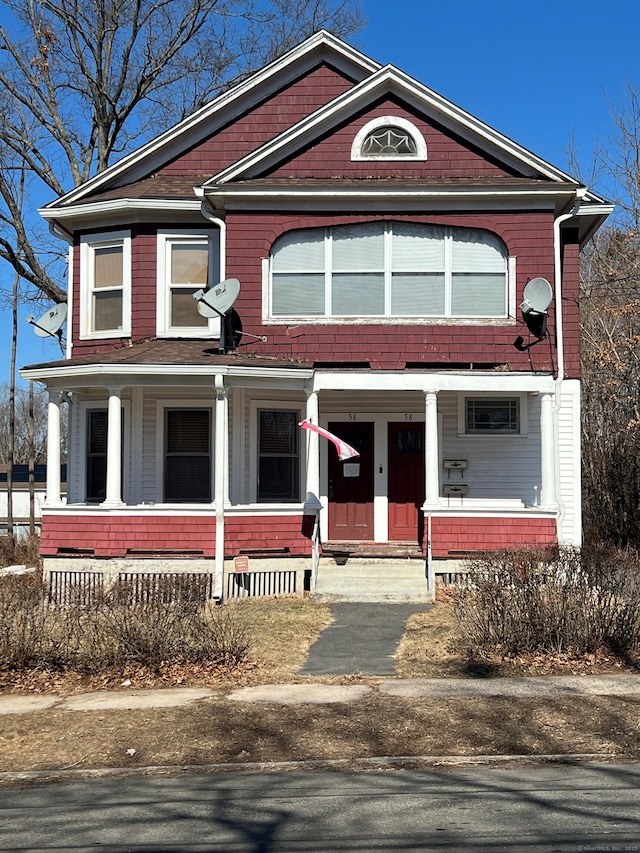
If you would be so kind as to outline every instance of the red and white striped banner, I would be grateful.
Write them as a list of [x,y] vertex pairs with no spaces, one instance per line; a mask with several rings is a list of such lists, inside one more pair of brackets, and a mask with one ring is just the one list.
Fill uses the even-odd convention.
[[316,433],[332,442],[336,447],[340,460],[343,461],[359,456],[358,451],[340,438],[327,430],[316,425],[305,419],[299,423],[300,427]]

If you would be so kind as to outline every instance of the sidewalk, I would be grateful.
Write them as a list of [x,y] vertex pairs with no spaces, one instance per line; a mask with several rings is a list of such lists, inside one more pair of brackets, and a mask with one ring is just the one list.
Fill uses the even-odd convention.
[[136,688],[113,691],[100,691],[63,697],[59,695],[0,695],[0,715],[25,714],[52,708],[68,711],[113,710],[130,710],[184,706],[211,698],[250,703],[268,703],[288,705],[305,704],[330,704],[352,702],[374,693],[401,698],[493,697],[534,698],[558,698],[570,696],[640,696],[640,673],[604,676],[561,676],[473,679],[382,679],[372,684],[343,685],[316,683],[297,683],[265,685],[241,688],[229,691],[200,688],[174,688],[146,690]]

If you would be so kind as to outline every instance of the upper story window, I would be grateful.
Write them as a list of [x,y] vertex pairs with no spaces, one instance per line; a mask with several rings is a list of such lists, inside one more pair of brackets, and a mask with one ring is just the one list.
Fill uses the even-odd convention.
[[352,161],[377,159],[386,160],[427,160],[427,150],[424,138],[416,126],[406,119],[396,116],[383,116],[368,122],[357,134],[352,144],[351,157]]
[[81,238],[80,253],[80,338],[92,338],[122,337],[131,335],[131,238],[128,230],[105,234],[86,235]]
[[219,320],[202,317],[197,309],[197,303],[193,296],[194,292],[220,281],[220,256],[218,232],[211,233],[178,231],[159,231],[158,236],[158,254],[157,323],[159,335],[174,336],[208,336],[219,331]]
[[375,318],[507,318],[509,305],[507,252],[503,243],[495,234],[480,230],[391,222],[289,232],[278,239],[272,250],[269,316],[274,319],[334,318],[338,319]]

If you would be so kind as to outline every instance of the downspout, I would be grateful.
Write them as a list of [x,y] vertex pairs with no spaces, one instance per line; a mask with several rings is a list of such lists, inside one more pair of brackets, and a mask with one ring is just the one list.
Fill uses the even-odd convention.
[[223,376],[217,373],[214,378],[216,397],[215,424],[215,460],[214,464],[215,478],[215,515],[216,519],[215,536],[215,573],[213,597],[219,601],[223,598],[225,544],[225,519],[224,515],[226,486],[227,446],[227,399]]
[[570,212],[557,216],[554,220],[554,274],[555,296],[555,319],[557,366],[557,374],[554,385],[553,421],[554,431],[554,470],[556,498],[558,509],[557,528],[561,531],[566,512],[566,508],[561,493],[560,469],[559,426],[559,411],[561,403],[562,385],[565,373],[564,354],[564,337],[562,299],[562,267],[561,244],[561,225],[566,221],[578,215],[581,201],[587,193],[587,187],[576,188],[576,195],[573,207]]
[[[219,258],[220,276],[220,280],[224,280],[226,276],[226,222],[211,212],[205,200],[201,201],[201,212],[204,218],[215,224],[220,230]],[[215,284],[218,282],[213,282],[210,284]]]

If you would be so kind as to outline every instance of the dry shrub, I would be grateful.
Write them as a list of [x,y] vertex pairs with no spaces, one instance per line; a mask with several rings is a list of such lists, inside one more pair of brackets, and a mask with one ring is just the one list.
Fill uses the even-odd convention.
[[156,584],[140,598],[137,590],[134,598],[130,587],[119,584],[88,607],[78,603],[59,608],[47,602],[41,582],[26,582],[27,575],[0,578],[0,666],[17,671],[38,667],[53,669],[70,669],[93,674],[132,662],[145,666],[157,673],[165,662],[211,663],[222,665],[235,665],[246,658],[249,646],[247,634],[241,621],[224,606],[213,608],[202,602],[201,589],[189,589],[188,583],[173,585],[174,598],[169,597],[170,582]]
[[606,547],[581,550],[565,548],[509,550],[492,553],[470,561],[468,580],[456,589],[454,608],[459,627],[461,649],[471,658],[480,658],[497,653],[508,657],[530,653],[585,655],[606,647],[624,655],[640,651],[640,555],[632,551],[622,552]]
[[23,564],[30,567],[36,567],[40,565],[40,558],[39,554],[40,540],[39,536],[33,535],[20,540],[7,536],[0,537],[0,566],[7,566],[15,564]]

